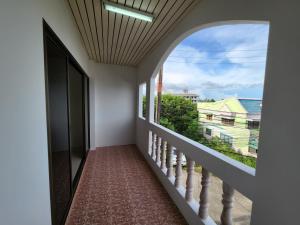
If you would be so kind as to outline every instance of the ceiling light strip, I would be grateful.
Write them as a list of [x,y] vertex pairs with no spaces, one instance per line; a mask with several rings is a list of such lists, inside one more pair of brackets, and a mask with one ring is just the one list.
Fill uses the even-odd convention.
[[144,12],[128,7],[111,2],[107,1],[103,1],[104,7],[107,10],[116,13],[124,15],[138,19],[149,22],[152,22],[154,18],[154,17],[152,14]]

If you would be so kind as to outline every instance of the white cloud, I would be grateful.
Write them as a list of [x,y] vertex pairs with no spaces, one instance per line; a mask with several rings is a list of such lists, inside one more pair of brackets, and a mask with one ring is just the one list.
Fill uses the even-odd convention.
[[[262,29],[261,26],[253,25],[251,32],[245,33],[246,28],[242,26],[222,26],[214,29],[210,28],[210,32],[200,31],[190,37],[197,36],[202,38],[200,33],[205,32],[204,37],[211,42],[215,42],[224,49],[230,49],[230,51],[217,52],[211,55],[210,50],[204,51],[199,51],[199,47],[194,47],[182,44],[178,45],[176,49],[171,54],[164,66],[164,92],[182,92],[183,89],[187,89],[191,92],[196,92],[203,98],[208,97],[221,98],[228,97],[228,94],[237,95],[244,90],[258,87],[262,90],[264,80],[265,64],[266,47],[267,45],[267,37],[266,28]],[[250,96],[239,96],[242,97],[252,97]],[[242,51],[247,49],[251,51]],[[261,51],[254,51],[259,49]],[[222,62],[225,64],[220,64]]]

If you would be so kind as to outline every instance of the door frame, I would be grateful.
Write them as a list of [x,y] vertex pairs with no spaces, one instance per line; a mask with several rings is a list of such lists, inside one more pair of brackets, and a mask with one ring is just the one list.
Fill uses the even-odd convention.
[[[87,102],[83,101],[83,112],[87,114],[88,124],[87,122],[88,130],[88,135],[85,134],[86,128],[86,124],[84,121],[84,145],[85,153],[80,166],[76,175],[75,181],[72,186],[72,177],[70,173],[71,183],[70,181],[71,189],[71,193],[70,200],[68,204],[67,209],[63,218],[62,224],[64,224],[70,209],[70,207],[82,173],[90,147],[90,100],[89,81],[89,77],[87,74],[63,43],[47,23],[43,18],[43,41],[44,63],[45,92],[47,129],[48,153],[48,160],[49,182],[50,197],[51,211],[51,215],[52,225],[60,225],[55,223],[55,214],[56,210],[55,205],[55,194],[53,190],[52,158],[51,147],[51,134],[50,117],[49,94],[48,83],[49,85],[48,76],[48,68],[47,47],[47,43],[49,40],[61,50],[62,50],[66,57],[67,87],[67,96],[69,91],[68,89],[69,69],[68,63],[72,63],[76,67],[83,76],[83,81],[86,77],[88,83],[87,92]],[[69,111],[69,95],[67,98],[68,110]],[[70,137],[69,124],[68,127],[68,136],[70,141]],[[86,142],[88,142],[88,149],[86,149]],[[70,167],[71,165],[71,158],[69,157]],[[70,148],[70,143],[69,144],[69,151],[71,155]],[[68,114],[68,125],[69,123],[69,113]],[[84,81],[83,83],[83,89],[84,87]],[[83,94],[83,100],[85,97]],[[88,110],[86,111],[86,105]],[[82,119],[85,121],[85,118]]]

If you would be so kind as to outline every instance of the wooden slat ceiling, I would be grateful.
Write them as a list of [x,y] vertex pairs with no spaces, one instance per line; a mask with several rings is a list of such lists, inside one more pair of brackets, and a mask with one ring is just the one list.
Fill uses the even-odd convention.
[[89,57],[97,62],[110,64],[131,65],[136,66],[151,49],[158,43],[160,39],[170,31],[182,18],[199,0],[111,0],[109,1],[147,12],[155,15],[155,20],[151,23],[142,21],[137,19],[107,11],[104,8],[101,0],[68,0]]

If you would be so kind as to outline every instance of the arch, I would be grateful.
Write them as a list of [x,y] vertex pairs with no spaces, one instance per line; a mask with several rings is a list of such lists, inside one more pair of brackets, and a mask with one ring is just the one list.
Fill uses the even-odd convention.
[[227,21],[218,21],[199,25],[187,30],[180,35],[172,41],[162,55],[161,55],[159,60],[156,66],[154,67],[153,72],[148,75],[148,78],[153,79],[155,78],[158,73],[159,70],[162,66],[171,53],[178,45],[180,43],[187,38],[195,33],[208,28],[226,25],[247,24],[270,24],[270,22],[268,21],[248,20],[229,20]]

